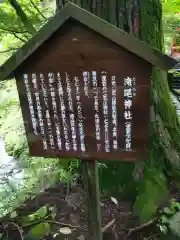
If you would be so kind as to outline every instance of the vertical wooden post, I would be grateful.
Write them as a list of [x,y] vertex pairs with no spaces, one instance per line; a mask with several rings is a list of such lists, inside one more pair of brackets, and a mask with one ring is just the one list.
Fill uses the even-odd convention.
[[85,194],[86,199],[87,203],[88,219],[88,240],[102,240],[102,236],[101,217],[100,196],[99,186],[98,171],[97,161],[95,160],[83,160],[81,161],[82,167],[82,172],[84,184]]

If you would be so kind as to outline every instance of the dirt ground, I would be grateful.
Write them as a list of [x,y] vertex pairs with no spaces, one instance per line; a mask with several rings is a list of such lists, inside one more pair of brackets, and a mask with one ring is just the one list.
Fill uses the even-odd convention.
[[[56,216],[53,222],[49,221],[52,227],[51,234],[47,235],[43,240],[53,240],[51,239],[60,240],[58,239],[74,240],[76,239],[83,240],[87,239],[87,231],[88,233],[87,224],[87,215],[86,202],[83,189],[81,185],[78,185],[71,188],[69,192],[67,186],[63,183],[59,183],[55,186],[50,188],[41,193],[35,198],[24,203],[20,208],[16,209],[18,214],[18,218],[21,218],[33,213],[40,208],[45,205],[50,206],[54,206],[56,210]],[[125,240],[156,239],[157,231],[155,223],[150,226],[150,228],[144,228],[143,231],[138,231],[132,232],[128,237],[129,229],[135,228],[138,224],[137,217],[132,215],[131,206],[130,202],[119,201],[117,200],[118,203],[110,197],[106,197],[102,195],[101,198],[102,223],[103,235],[103,240],[116,240],[120,239]],[[67,227],[71,229],[71,233],[67,236],[59,233],[59,228],[63,227]],[[10,239],[22,240],[16,231],[12,231],[12,236]],[[25,227],[24,232],[26,233],[29,229]],[[7,216],[3,221],[7,221]]]

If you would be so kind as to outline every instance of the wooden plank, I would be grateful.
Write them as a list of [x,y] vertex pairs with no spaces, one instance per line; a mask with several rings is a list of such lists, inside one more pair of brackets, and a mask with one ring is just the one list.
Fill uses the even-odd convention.
[[101,216],[100,198],[99,185],[98,170],[97,161],[95,160],[87,161],[82,159],[81,163],[82,167],[82,172],[84,181],[84,185],[85,195],[87,202],[88,222],[88,240],[102,240]]

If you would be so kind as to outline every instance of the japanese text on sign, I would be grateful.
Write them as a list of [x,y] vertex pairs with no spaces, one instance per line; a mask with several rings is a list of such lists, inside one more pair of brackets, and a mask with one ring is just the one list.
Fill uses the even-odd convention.
[[[82,71],[81,78],[77,76],[72,76],[68,73],[52,73],[50,72],[46,75],[41,73],[37,74],[34,73],[30,75],[24,73],[24,82],[31,120],[33,133],[42,137],[43,150],[56,149],[59,151],[84,152],[88,151],[87,148],[85,129],[85,122],[84,107],[82,99],[83,94],[87,97],[90,102],[92,98],[93,117],[94,135],[95,137],[96,151],[99,152],[103,151],[107,153],[121,149],[125,149],[127,152],[132,151],[132,130],[133,116],[132,112],[133,104],[133,97],[136,96],[136,79],[133,77],[128,77],[124,78],[123,94],[124,120],[124,147],[119,139],[121,128],[118,121],[118,106],[117,99],[118,95],[117,91],[117,77],[114,75],[110,75],[105,71],[98,72],[94,71]],[[31,86],[29,82],[31,79]]]
[[100,120],[99,107],[99,94],[97,90],[98,85],[97,80],[97,75],[96,71],[92,71],[92,80],[93,92],[94,96],[93,94],[94,102],[94,107],[95,115],[94,113],[95,123],[96,140],[97,142],[97,151],[100,151],[101,147],[101,142],[100,144],[101,136]]
[[78,77],[74,77],[75,84],[76,90],[76,96],[77,110],[78,126],[79,130],[80,142],[80,147],[82,152],[85,152],[86,148],[85,150],[84,134],[83,118],[81,105],[80,90],[80,86]]
[[124,78],[124,111],[125,129],[125,150],[128,151],[132,151],[132,100],[134,94],[135,96],[135,90],[136,92],[135,86],[133,89],[133,85],[135,85],[135,78],[134,78],[126,77],[128,78]]
[[112,123],[113,129],[112,133],[113,137],[113,148],[114,150],[118,149],[118,141],[117,126],[117,108],[116,103],[117,105],[116,100],[116,80],[115,76],[113,76],[111,77],[112,91]]

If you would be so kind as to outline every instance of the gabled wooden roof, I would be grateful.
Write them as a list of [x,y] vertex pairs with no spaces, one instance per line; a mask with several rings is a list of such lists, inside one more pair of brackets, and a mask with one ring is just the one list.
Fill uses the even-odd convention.
[[132,53],[142,58],[153,65],[162,69],[167,70],[173,67],[177,62],[176,60],[164,54],[157,49],[152,47],[146,43],[127,33],[113,25],[107,22],[85,10],[81,8],[76,5],[69,2],[61,9],[57,13],[46,25],[21,48],[0,67],[0,80],[9,79],[13,77],[17,69],[23,62],[27,60],[30,55],[31,55],[48,39],[70,18],[74,19],[108,39],[120,46],[126,49]]

